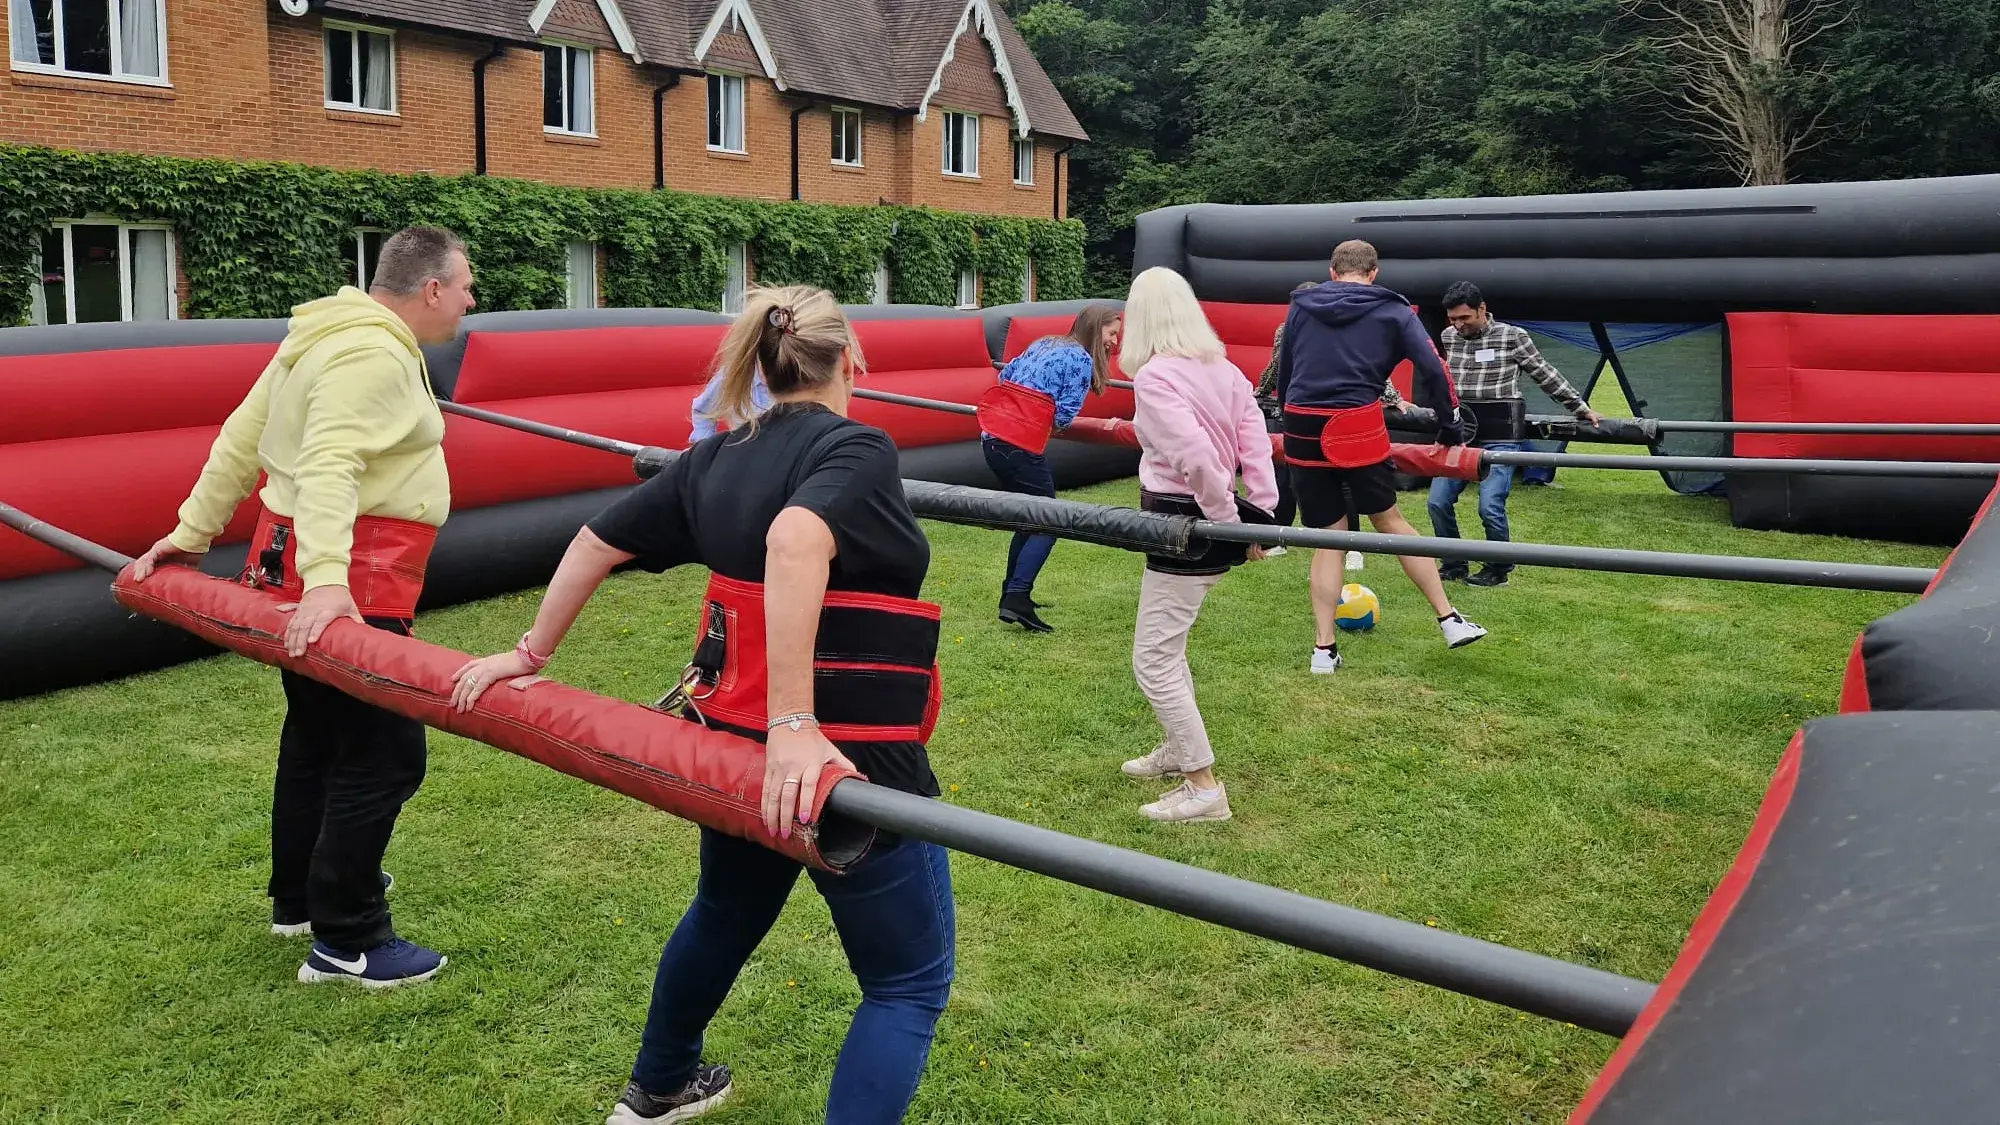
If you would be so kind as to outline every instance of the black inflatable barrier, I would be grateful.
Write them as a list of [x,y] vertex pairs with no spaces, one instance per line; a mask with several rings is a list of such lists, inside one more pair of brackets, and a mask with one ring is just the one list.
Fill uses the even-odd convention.
[[1736,861],[1696,921],[1678,960],[1577,1111],[1571,1125],[1763,1125],[1774,1122],[1967,1122],[1992,1120],[2000,1094],[2000,1012],[1992,1002],[2000,984],[1992,937],[2000,929],[2000,816],[1992,795],[2000,789],[2000,715],[1989,710],[1855,716],[1809,722],[1779,765],[1754,827]]
[[1477,282],[1508,319],[1616,322],[1702,322],[1746,310],[1876,313],[2000,312],[2000,175],[1900,181],[1470,199],[1439,199],[1275,206],[1187,205],[1147,212],[1136,219],[1134,272],[1159,264],[1183,272],[1203,300],[1282,305],[1297,282],[1325,277],[1330,250],[1344,239],[1365,238],[1383,254],[1380,283],[1428,303],[1456,280]]
[[1867,625],[1856,651],[1866,699],[1843,698],[1843,708],[1900,711],[2000,710],[2000,520],[1994,516],[1995,488],[1972,531],[1955,550],[1924,598]]

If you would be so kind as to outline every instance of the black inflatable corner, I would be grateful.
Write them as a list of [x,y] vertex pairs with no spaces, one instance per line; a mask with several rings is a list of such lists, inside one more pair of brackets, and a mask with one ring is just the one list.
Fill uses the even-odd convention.
[[[1133,272],[1135,276],[1147,268],[1164,267],[1186,276],[1189,270],[1188,249],[1188,228],[1198,210],[1204,205],[1185,203],[1139,214],[1135,221]],[[1198,297],[1211,296],[1196,288]],[[1274,303],[1283,303],[1285,298],[1280,297]]]
[[1956,544],[1967,535],[1972,519],[1992,486],[1991,482],[1960,478],[1881,478],[1794,474],[1730,474],[1723,479],[1733,525],[1743,528],[1876,539],[1940,546]]
[[1959,545],[1930,592],[1919,601],[1871,623],[1864,632],[1859,649],[1872,711],[1938,711],[2000,708],[2000,522],[1990,505],[1969,536]]
[[2000,813],[1992,795],[2000,789],[2000,713],[1977,711],[1855,716],[1811,722],[1781,769],[1736,867],[1711,900],[1673,971],[1572,1120],[1573,1125],[1761,1125],[1776,1122],[1963,1122],[1991,1120],[2000,1097],[1999,963],[1992,939],[2000,927]]

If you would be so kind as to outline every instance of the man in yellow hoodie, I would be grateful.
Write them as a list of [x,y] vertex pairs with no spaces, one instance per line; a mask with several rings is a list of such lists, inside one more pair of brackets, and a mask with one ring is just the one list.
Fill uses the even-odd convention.
[[[300,656],[341,617],[408,635],[432,542],[450,510],[449,480],[440,444],[445,429],[419,345],[449,342],[473,304],[471,271],[463,243],[449,231],[414,226],[386,239],[369,292],[351,288],[296,308],[277,354],[224,425],[173,532],[137,560],[134,577],[142,581],[160,564],[196,565],[264,473],[266,480],[244,580],[284,592],[291,614],[285,641],[291,656]],[[426,980],[443,968],[444,956],[398,938],[389,918],[381,862],[400,810],[422,783],[427,755],[425,727],[286,670],[280,673],[287,702],[272,808],[272,932],[285,936],[312,934],[317,938],[298,974],[300,981],[351,980],[373,989]]]

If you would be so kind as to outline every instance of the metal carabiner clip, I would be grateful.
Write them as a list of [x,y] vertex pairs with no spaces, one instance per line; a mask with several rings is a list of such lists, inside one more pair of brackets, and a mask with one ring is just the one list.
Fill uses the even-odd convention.
[[696,694],[693,689],[701,685],[702,670],[691,661],[684,668],[676,684],[653,705],[653,709],[671,714],[684,707],[693,711],[699,721],[705,722],[698,704],[713,694],[716,689],[715,685],[709,685],[706,691]]

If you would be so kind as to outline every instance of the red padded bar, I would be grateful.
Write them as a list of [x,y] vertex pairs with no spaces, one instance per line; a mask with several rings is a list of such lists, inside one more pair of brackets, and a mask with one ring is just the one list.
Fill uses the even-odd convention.
[[[173,529],[177,512],[205,461],[219,427],[209,426],[104,435],[0,446],[0,477],[7,501],[89,539],[128,554],[140,554]],[[78,568],[79,561],[8,529],[0,528],[0,580]],[[247,540],[258,508],[254,490],[218,540],[219,545]]]
[[505,400],[542,396],[557,388],[570,395],[682,386],[701,387],[713,373],[715,356],[727,326],[696,325],[688,326],[610,327],[532,332],[470,332],[452,399],[467,404],[490,404]]
[[451,707],[452,676],[469,658],[466,654],[343,619],[332,624],[301,659],[286,655],[282,639],[288,617],[276,611],[279,596],[177,567],[162,568],[143,584],[133,583],[129,566],[114,582],[115,597],[128,608],[256,660],[324,682],[362,700],[444,731],[481,741],[703,825],[765,845],[804,864],[828,870],[837,869],[821,852],[817,820],[835,783],[858,774],[829,766],[822,772],[811,825],[794,824],[790,839],[768,837],[762,825],[763,746],[643,707],[544,679],[521,691],[502,685],[487,689],[472,712],[461,714]]
[[[2000,335],[2000,316],[1874,316],[1785,313],[1730,313],[1728,319],[1732,417],[1744,421],[1811,422],[2000,422],[2000,357],[1995,357],[1992,339]],[[1961,437],[1740,434],[1733,441],[1738,456],[1983,461],[2000,457],[2000,438]]]
[[241,401],[276,351],[276,343],[246,343],[0,357],[0,445],[110,434],[219,425]]

